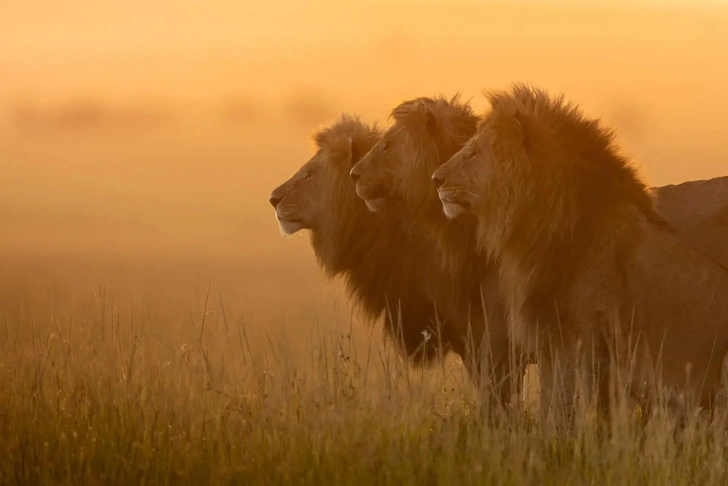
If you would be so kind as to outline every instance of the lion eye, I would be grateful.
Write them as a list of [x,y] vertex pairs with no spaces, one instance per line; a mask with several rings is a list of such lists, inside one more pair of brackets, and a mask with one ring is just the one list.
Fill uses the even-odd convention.
[[313,176],[313,172],[309,171],[307,171],[305,175],[305,179],[309,179]]

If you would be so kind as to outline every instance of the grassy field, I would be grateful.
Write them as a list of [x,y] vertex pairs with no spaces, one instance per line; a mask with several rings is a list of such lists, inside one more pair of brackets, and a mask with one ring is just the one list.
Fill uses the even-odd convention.
[[[725,422],[691,424],[681,442],[675,442],[668,419],[654,420],[640,436],[626,411],[609,439],[600,439],[592,420],[581,423],[569,436],[546,433],[526,412],[512,420],[486,421],[460,363],[453,358],[428,371],[409,369],[379,338],[379,329],[364,327],[353,320],[335,287],[311,280],[312,296],[293,309],[258,300],[254,305],[240,295],[273,294],[263,271],[214,262],[163,258],[105,259],[3,255],[0,282],[0,478],[2,484],[617,484],[727,484]],[[292,280],[276,282],[281,303],[304,277],[291,268]]]

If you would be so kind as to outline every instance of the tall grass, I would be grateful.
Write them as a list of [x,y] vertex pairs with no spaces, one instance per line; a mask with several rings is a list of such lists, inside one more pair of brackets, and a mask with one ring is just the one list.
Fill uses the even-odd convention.
[[[633,426],[628,411],[610,436],[599,435],[594,421],[584,420],[567,434],[551,434],[527,411],[508,418],[489,419],[458,360],[450,359],[430,370],[412,370],[379,338],[379,332],[353,324],[345,312],[313,312],[305,321],[286,321],[267,330],[251,324],[204,281],[197,302],[168,313],[155,311],[167,305],[161,300],[148,301],[141,290],[128,289],[128,302],[100,286],[70,294],[61,287],[18,287],[14,300],[25,303],[24,311],[0,313],[0,484],[605,484],[728,484],[725,421],[692,421],[680,440],[676,440],[671,420],[654,418],[643,431]],[[301,338],[300,329],[310,330],[312,339]]]

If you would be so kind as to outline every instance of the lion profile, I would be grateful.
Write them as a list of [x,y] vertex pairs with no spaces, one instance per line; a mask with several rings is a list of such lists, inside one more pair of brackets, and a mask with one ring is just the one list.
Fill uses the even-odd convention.
[[395,210],[372,213],[356,194],[349,172],[354,163],[374,145],[381,135],[376,126],[367,125],[355,117],[344,115],[339,120],[315,134],[316,153],[288,180],[275,189],[269,197],[281,229],[286,235],[309,229],[313,249],[319,264],[327,277],[341,276],[345,281],[350,297],[369,321],[384,315],[384,335],[402,346],[402,350],[416,364],[432,361],[438,355],[440,345],[448,349],[448,337],[444,331],[439,339],[425,339],[424,330],[434,335],[439,321],[435,306],[420,286],[423,261],[433,260],[425,247],[412,237]]
[[[719,386],[722,362],[728,350],[728,270],[681,239],[657,210],[647,187],[615,145],[612,131],[586,116],[573,104],[527,85],[516,84],[512,89],[487,93],[492,109],[483,118],[474,137],[432,175],[445,212],[452,218],[466,212],[478,216],[478,241],[484,250],[498,260],[500,285],[509,299],[511,336],[527,349],[536,352],[546,391],[553,388],[556,377],[554,369],[559,364],[570,375],[584,358],[591,370],[598,369],[597,395],[600,405],[608,405],[610,397],[609,380],[614,350],[635,345],[634,379],[652,382],[657,378],[668,389],[695,397],[702,406],[711,405]],[[573,387],[573,376],[567,376],[565,384]]]
[[[461,102],[459,94],[449,98],[442,96],[416,98],[399,103],[391,112],[394,123],[373,147],[351,170],[358,194],[373,212],[383,211],[392,206],[400,207],[423,242],[429,244],[437,254],[436,265],[440,271],[431,271],[424,283],[427,293],[446,319],[450,335],[457,340],[451,344],[457,349],[475,382],[498,384],[498,401],[505,404],[520,390],[527,360],[512,346],[507,334],[503,301],[499,292],[496,269],[478,249],[476,237],[477,221],[474,216],[451,221],[443,214],[437,192],[430,179],[432,172],[459,150],[475,133],[479,119],[467,103]],[[484,364],[491,366],[492,374],[488,377],[482,373]]]

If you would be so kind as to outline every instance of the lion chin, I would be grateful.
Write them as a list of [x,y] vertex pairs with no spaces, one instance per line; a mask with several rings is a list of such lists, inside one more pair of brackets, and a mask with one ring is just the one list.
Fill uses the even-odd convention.
[[365,200],[366,206],[370,212],[378,212],[382,210],[385,205],[385,198],[381,198],[369,199]]
[[302,222],[297,220],[291,221],[278,218],[279,228],[283,236],[290,236],[305,228]]
[[453,220],[462,214],[467,210],[463,204],[451,200],[446,192],[438,191],[438,193],[443,209],[444,213],[448,219]]

